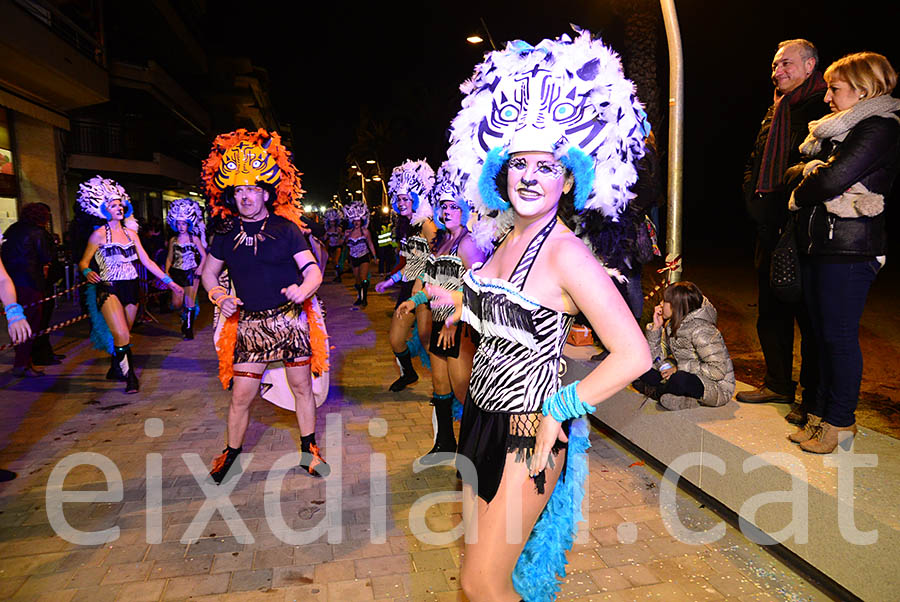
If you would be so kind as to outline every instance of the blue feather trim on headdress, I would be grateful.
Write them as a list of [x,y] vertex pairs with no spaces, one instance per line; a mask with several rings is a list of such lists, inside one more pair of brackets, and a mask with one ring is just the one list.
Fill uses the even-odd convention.
[[573,422],[569,435],[567,464],[565,478],[559,480],[544,510],[540,516],[519,558],[513,574],[513,583],[517,592],[527,602],[552,602],[560,591],[559,578],[565,577],[566,553],[573,545],[579,522],[583,521],[582,507],[585,479],[588,472],[587,450],[590,446],[586,421],[584,417]]
[[593,160],[584,152],[578,148],[572,147],[567,154],[560,158],[561,163],[573,174],[575,186],[574,197],[575,210],[579,212],[584,209],[589,198],[593,190],[595,174]]
[[92,326],[90,335],[90,339],[95,349],[105,351],[111,355],[114,355],[114,342],[113,337],[103,316],[98,307],[97,300],[97,286],[94,284],[88,284],[86,288],[87,302],[89,317]]
[[494,147],[486,156],[478,182],[478,187],[480,195],[485,206],[489,210],[505,211],[510,208],[510,204],[502,198],[497,188],[496,177],[504,165],[508,160],[508,153],[501,147]]

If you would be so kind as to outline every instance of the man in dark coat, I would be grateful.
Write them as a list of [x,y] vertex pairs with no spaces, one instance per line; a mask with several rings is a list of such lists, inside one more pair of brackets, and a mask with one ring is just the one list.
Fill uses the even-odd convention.
[[[43,203],[32,203],[22,207],[20,219],[8,228],[4,234],[5,241],[2,247],[2,261],[15,285],[19,304],[25,307],[25,316],[33,332],[38,332],[41,326],[42,312],[46,310],[38,301],[44,297],[48,289],[47,270],[55,257],[55,246],[51,235],[47,229],[51,215],[50,207]],[[35,368],[32,362],[32,351],[35,339],[30,339],[16,346],[13,374],[17,376],[33,376],[42,374],[42,370]]]
[[815,46],[806,40],[797,39],[780,42],[772,64],[772,80],[775,86],[774,102],[766,113],[744,172],[743,195],[749,215],[757,225],[755,260],[758,275],[759,289],[757,331],[766,364],[765,381],[758,390],[740,393],[735,397],[739,402],[752,403],[775,402],[790,403],[794,401],[796,383],[792,379],[794,326],[795,319],[801,331],[801,364],[800,381],[804,403],[793,408],[787,419],[795,424],[805,421],[805,401],[814,401],[817,378],[817,351],[812,341],[808,315],[802,302],[786,303],[775,296],[769,284],[771,254],[789,217],[787,206],[790,192],[785,186],[784,175],[787,168],[801,160],[799,146],[808,133],[807,124],[829,112],[824,100],[826,88],[822,74],[817,70],[818,54]]

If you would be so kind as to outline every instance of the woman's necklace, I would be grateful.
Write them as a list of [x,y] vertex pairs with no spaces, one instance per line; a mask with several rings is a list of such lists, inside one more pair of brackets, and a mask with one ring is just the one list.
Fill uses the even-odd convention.
[[274,238],[274,236],[264,232],[267,223],[268,215],[264,220],[259,232],[254,235],[248,235],[243,228],[243,220],[239,218],[239,225],[240,229],[238,234],[234,238],[235,244],[233,248],[233,251],[243,243],[247,246],[252,246],[254,257],[257,253],[257,247],[258,243],[263,241],[267,238]]

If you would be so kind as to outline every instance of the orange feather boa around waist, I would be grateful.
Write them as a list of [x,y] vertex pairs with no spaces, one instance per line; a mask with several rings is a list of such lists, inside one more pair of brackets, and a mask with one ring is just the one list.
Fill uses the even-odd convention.
[[[311,351],[310,371],[318,377],[329,370],[329,358],[328,337],[324,325],[324,319],[318,306],[313,304],[312,299],[306,299],[303,303],[303,309],[307,318]],[[218,357],[219,379],[224,389],[228,389],[234,375],[233,365],[240,309],[226,319],[216,343],[216,349]]]

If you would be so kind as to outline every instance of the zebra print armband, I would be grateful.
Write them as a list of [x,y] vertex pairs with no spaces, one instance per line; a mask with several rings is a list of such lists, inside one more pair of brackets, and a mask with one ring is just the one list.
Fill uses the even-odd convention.
[[542,411],[543,415],[550,415],[559,422],[563,422],[568,419],[573,418],[577,418],[587,413],[594,413],[595,407],[581,401],[576,390],[576,385],[581,381],[576,381],[563,387],[545,400],[542,407]]

